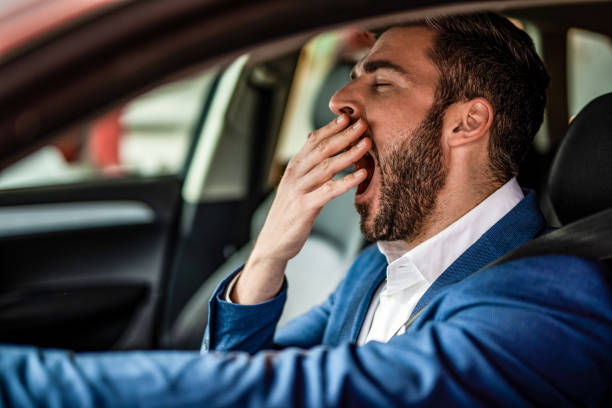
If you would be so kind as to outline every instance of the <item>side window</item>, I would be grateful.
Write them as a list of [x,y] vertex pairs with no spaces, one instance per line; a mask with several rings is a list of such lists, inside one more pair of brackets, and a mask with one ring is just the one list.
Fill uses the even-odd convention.
[[568,109],[571,118],[575,115],[590,101],[598,96],[612,91],[612,40],[608,36],[581,29],[572,28],[568,32]]
[[[540,58],[543,58],[543,47],[541,33],[537,25],[527,21],[510,18],[510,20],[518,27],[524,30],[531,38],[534,43],[535,48]],[[545,153],[552,149],[549,132],[549,128],[547,115],[545,113],[542,125],[536,134],[534,140],[534,148],[539,153]]]
[[193,77],[163,85],[126,103],[89,122],[67,131],[51,142],[0,172],[0,190],[63,184],[74,184],[106,178],[145,177],[179,174],[183,169],[196,124],[201,114],[215,78],[215,73],[210,71]]
[[286,162],[297,153],[304,143],[307,135],[316,127],[313,120],[317,104],[318,94],[328,72],[332,69],[336,59],[335,55],[339,46],[340,36],[336,31],[319,35],[313,39],[302,48],[296,69],[279,136],[279,140],[275,158],[278,162]]
[[[567,32],[567,105],[569,122],[586,104],[598,96],[612,91],[612,39],[608,36],[587,30],[575,28],[570,28]],[[542,34],[536,25],[526,21],[520,21],[511,19],[516,25],[524,29],[532,38],[539,54],[542,55]],[[551,147],[549,136],[548,119],[546,115],[543,124],[534,140],[536,150],[540,152],[547,152]]]
[[335,92],[348,83],[351,69],[355,62],[365,56],[373,40],[372,36],[356,28],[349,28],[321,34],[314,38],[302,48],[296,69],[280,131],[278,144],[274,157],[274,163],[270,176],[270,184],[274,185],[282,174],[283,167],[299,150],[303,145],[309,132],[323,126],[336,116],[328,109],[329,101]]

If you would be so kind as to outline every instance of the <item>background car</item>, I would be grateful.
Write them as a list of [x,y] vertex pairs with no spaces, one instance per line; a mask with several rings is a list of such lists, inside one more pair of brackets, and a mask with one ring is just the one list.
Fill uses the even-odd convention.
[[[547,198],[544,181],[550,161],[571,119],[590,99],[612,90],[612,3],[607,1],[317,1],[211,1],[197,0],[103,1],[32,0],[4,2],[0,8],[0,182],[0,341],[68,348],[76,350],[198,348],[206,321],[207,299],[218,280],[244,261],[262,223],[284,164],[298,150],[308,133],[333,118],[326,101],[347,81],[351,64],[363,54],[371,38],[362,31],[436,14],[490,10],[504,13],[531,35],[552,77],[545,121],[519,174],[520,183],[538,191],[543,211],[553,225],[559,224]],[[324,299],[342,277],[341,273],[364,244],[349,194],[325,207],[304,250],[288,267],[290,299],[282,322]]]

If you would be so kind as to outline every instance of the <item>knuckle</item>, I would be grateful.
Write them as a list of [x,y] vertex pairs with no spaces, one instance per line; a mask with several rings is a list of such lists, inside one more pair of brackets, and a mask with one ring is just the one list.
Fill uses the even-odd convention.
[[329,143],[327,142],[320,142],[316,147],[317,152],[324,155],[327,154],[329,147]]
[[337,164],[336,164],[338,171],[343,169],[352,164],[355,160],[355,156],[350,152],[344,152],[337,156],[336,155]]
[[317,132],[315,131],[313,131],[309,133],[307,137],[308,142],[312,143],[316,138],[317,134]]
[[299,163],[299,161],[291,160],[286,167],[285,171],[284,172],[285,175],[290,176],[295,173],[295,170]]
[[348,185],[352,184],[351,183],[351,178],[346,176],[345,176],[335,180],[339,189],[343,189],[343,190],[347,189]]
[[319,199],[315,196],[313,195],[308,197],[304,210],[305,211],[312,211],[317,209],[319,205]]
[[353,163],[353,160],[354,162],[356,156],[358,156],[358,152],[355,152],[354,148],[349,148],[340,155],[338,156],[339,160],[343,162],[344,163]]
[[[296,178],[295,182],[293,184],[294,191],[293,191],[296,196],[305,192],[308,191],[309,185],[308,181],[307,183],[303,178]],[[299,198],[294,201],[296,201],[295,205],[302,205],[302,204]]]
[[330,170],[332,163],[331,164],[331,159],[328,158],[328,159],[323,160],[320,165],[323,172],[327,172]]
[[333,193],[335,185],[335,182],[332,180],[330,180],[323,185],[323,192],[327,194],[329,194]]

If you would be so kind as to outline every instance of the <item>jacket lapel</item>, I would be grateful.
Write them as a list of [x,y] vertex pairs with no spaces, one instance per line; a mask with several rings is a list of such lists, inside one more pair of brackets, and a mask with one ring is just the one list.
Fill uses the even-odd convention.
[[347,280],[345,287],[349,288],[346,292],[340,293],[342,300],[329,327],[329,331],[323,340],[324,344],[337,345],[343,342],[355,340],[361,327],[374,293],[386,276],[386,258],[380,253],[376,247],[371,247],[365,251],[351,268],[355,268],[357,273],[347,273]]
[[542,233],[546,227],[546,223],[538,207],[534,191],[529,191],[525,198],[507,214],[495,224],[477,241],[462,254],[454,263],[450,265],[430,287],[421,298],[412,312],[411,317],[425,307],[439,292],[447,287],[464,279],[506,253],[518,247]]
[[357,307],[355,316],[352,320],[353,324],[351,326],[350,332],[343,333],[343,336],[347,336],[352,342],[356,341],[368,310],[370,306],[373,296],[377,289],[386,278],[386,270],[388,265],[384,256],[376,273],[372,274],[375,279],[368,283],[367,291],[362,291],[365,295]]

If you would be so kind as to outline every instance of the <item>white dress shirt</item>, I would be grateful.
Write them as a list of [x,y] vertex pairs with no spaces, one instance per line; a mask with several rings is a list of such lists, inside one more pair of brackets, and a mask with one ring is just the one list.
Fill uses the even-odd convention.
[[387,343],[394,335],[403,333],[406,329],[405,325],[420,298],[441,274],[464,252],[498,221],[523,199],[524,194],[514,177],[478,205],[445,229],[409,251],[405,241],[394,241],[378,242],[378,248],[386,256],[388,263],[386,280],[374,294],[356,343],[362,345],[373,340]]

